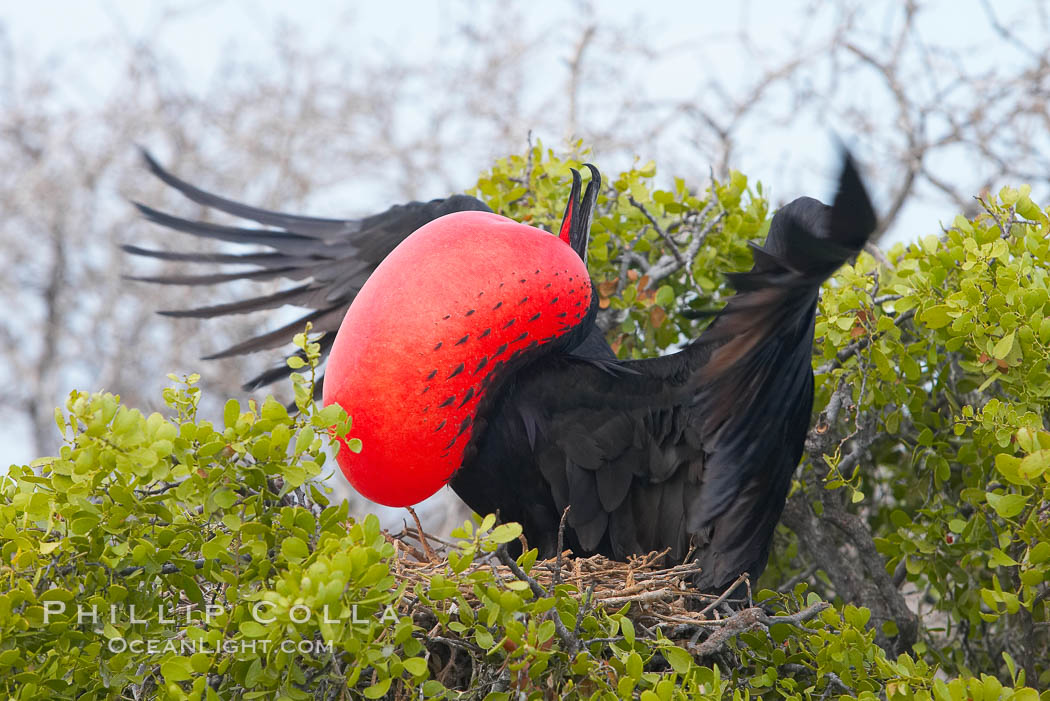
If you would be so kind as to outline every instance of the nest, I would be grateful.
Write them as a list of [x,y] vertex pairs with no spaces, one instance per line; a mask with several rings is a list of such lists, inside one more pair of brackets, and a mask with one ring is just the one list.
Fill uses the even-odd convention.
[[[659,628],[667,638],[695,641],[703,629],[722,626],[732,617],[751,606],[750,586],[746,574],[740,577],[722,593],[704,593],[697,590],[693,582],[701,569],[695,561],[667,567],[666,560],[667,550],[636,556],[625,562],[611,560],[603,556],[575,557],[567,549],[560,556],[537,561],[526,575],[505,552],[490,553],[477,557],[457,580],[460,593],[472,607],[480,604],[468,574],[482,570],[492,571],[498,581],[525,581],[536,595],[546,595],[557,585],[569,585],[575,588],[587,608],[599,607],[613,613],[630,603],[628,615],[643,633],[654,635]],[[392,572],[400,581],[426,586],[435,574],[447,574],[447,553],[455,548],[453,544],[428,534],[421,540],[416,529],[407,528],[398,534],[384,533],[396,549]],[[403,614],[412,611],[417,603],[414,597],[405,597]]]
[[[742,575],[721,594],[699,592],[693,584],[700,567],[695,561],[668,567],[665,563],[668,551],[654,552],[619,563],[602,556],[572,557],[568,550],[550,559],[535,562],[527,574],[503,548],[476,558],[454,582],[470,607],[478,607],[480,602],[469,574],[488,570],[501,582],[524,582],[536,597],[549,596],[556,586],[571,585],[579,594],[580,608],[574,626],[568,625],[551,609],[545,617],[554,622],[556,633],[570,658],[586,649],[593,652],[595,643],[607,646],[623,640],[623,636],[584,638],[580,624],[587,612],[598,608],[612,614],[629,604],[627,615],[632,621],[636,638],[667,638],[699,659],[729,660],[731,639],[745,631],[767,631],[771,625],[781,623],[798,625],[817,616],[830,605],[821,601],[791,615],[772,615],[752,603],[748,576]],[[434,610],[409,592],[400,602],[401,614],[410,616],[423,630],[432,674],[448,688],[465,691],[511,684],[506,665],[485,665],[487,650],[441,626]],[[435,575],[448,573],[447,555],[457,546],[434,536],[423,535],[417,519],[417,529],[406,528],[398,535],[384,534],[396,549],[391,572],[403,583],[427,588]],[[517,671],[519,683],[528,685],[521,671]],[[668,664],[659,654],[657,664]]]

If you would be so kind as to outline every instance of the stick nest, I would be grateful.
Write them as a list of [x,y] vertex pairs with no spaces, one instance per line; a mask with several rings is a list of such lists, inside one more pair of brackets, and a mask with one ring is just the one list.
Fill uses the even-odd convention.
[[[750,586],[744,574],[723,593],[713,594],[697,591],[691,582],[700,570],[699,563],[689,562],[669,567],[664,564],[668,550],[633,557],[627,562],[614,561],[600,555],[573,557],[567,549],[561,556],[537,561],[526,576],[508,557],[493,553],[475,559],[457,580],[460,593],[472,607],[480,604],[469,575],[482,570],[493,572],[499,581],[527,581],[535,594],[549,593],[557,585],[571,585],[581,594],[588,608],[599,606],[612,613],[630,603],[629,617],[653,632],[659,627],[669,637],[690,637],[698,628],[724,625],[726,616],[732,616],[750,604]],[[452,544],[428,534],[424,536],[434,548],[425,547],[416,530],[407,528],[397,535],[385,534],[396,551],[392,572],[400,581],[427,586],[434,574],[448,575],[447,553],[454,548]],[[405,608],[414,607],[414,597],[406,597]]]

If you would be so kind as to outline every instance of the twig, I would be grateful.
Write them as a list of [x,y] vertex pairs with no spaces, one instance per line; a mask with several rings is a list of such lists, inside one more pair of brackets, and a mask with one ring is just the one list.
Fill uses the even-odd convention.
[[636,200],[633,195],[628,194],[628,201],[642,213],[650,223],[653,228],[664,241],[677,261],[678,267],[685,267],[685,261],[678,249],[678,247],[667,232],[660,225],[644,205]]
[[701,616],[705,615],[712,610],[724,602],[736,589],[740,584],[749,578],[749,574],[745,572],[740,575],[720,596],[700,612]]
[[402,549],[407,552],[420,562],[424,561],[425,557],[419,550],[403,540],[395,538],[388,533],[384,532],[385,539],[395,547],[395,558],[400,564],[400,558],[397,557],[397,550]]
[[[458,546],[458,544],[430,533],[427,536],[428,541],[434,541],[448,548],[453,548]],[[418,540],[418,535],[416,534],[406,526],[397,537],[403,537],[408,536]]]
[[592,581],[588,588],[580,605],[577,610],[577,614],[574,626],[573,634],[578,636],[582,626],[583,620],[590,608],[594,598],[595,582]]
[[[82,563],[87,566],[98,567],[104,568],[114,576],[122,577],[126,577],[145,569],[144,565],[130,566],[114,571],[103,563],[91,561]],[[173,574],[181,571],[180,565],[170,562],[165,562],[157,574]],[[56,573],[60,576],[68,575],[76,569],[76,564],[71,564],[56,568]],[[190,562],[197,569],[203,568],[208,559],[198,559]],[[245,560],[250,560],[249,556],[243,555],[240,557]]]
[[828,689],[829,690],[833,684],[852,696],[856,696],[856,692],[849,686],[844,683],[837,675],[832,672],[825,670],[822,674],[829,680]]
[[[707,236],[727,213],[723,210],[706,222],[699,231],[692,234],[692,240],[683,256],[687,270],[691,279],[692,273],[691,269],[692,264]],[[650,277],[650,287],[654,285],[682,267],[674,256],[663,256],[649,268],[648,273]],[[711,200],[699,214],[697,218],[701,220],[706,216],[715,205],[716,197]]]
[[423,547],[424,553],[430,562],[436,562],[438,559],[429,545],[427,541],[418,516],[411,506],[405,506],[406,510],[411,514],[415,522],[419,541]]
[[666,601],[675,597],[679,592],[665,588],[661,588],[636,594],[603,598],[602,603],[608,606],[621,606],[627,603],[643,603],[655,601]]
[[552,574],[553,585],[556,586],[561,583],[561,576],[562,560],[564,548],[564,533],[568,514],[572,505],[567,505],[563,511],[560,519],[557,537],[557,552],[555,562],[555,570]]
[[789,579],[778,587],[778,592],[789,592],[793,590],[794,586],[801,581],[806,580],[816,571],[816,565],[811,565]]
[[[140,570],[144,570],[144,566],[128,566],[114,573],[118,576],[126,577]],[[161,566],[160,574],[173,574],[179,572],[180,568],[177,564],[168,562]],[[193,567],[200,570],[208,560],[203,559],[192,560]]]
[[882,250],[872,241],[867,241],[864,246],[864,251],[868,252],[878,262],[884,266],[891,269],[894,267],[892,263]]
[[158,495],[177,487],[181,485],[183,481],[173,482],[161,481],[158,486],[151,489],[136,489],[135,492],[140,495],[145,496],[151,496]]
[[[497,549],[496,553],[499,560],[510,569],[518,579],[527,583],[534,596],[538,598],[547,598],[547,593],[539,583],[525,572],[509,554],[506,549],[505,544],[501,544]],[[578,637],[567,629],[561,619],[556,606],[549,611],[548,618],[554,622],[556,631],[569,651],[571,657],[575,656],[581,647]]]

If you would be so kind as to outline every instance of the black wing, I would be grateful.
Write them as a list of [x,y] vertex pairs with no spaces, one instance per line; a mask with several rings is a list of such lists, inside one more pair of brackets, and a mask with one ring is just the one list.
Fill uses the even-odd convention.
[[[310,310],[303,316],[290,323],[209,355],[205,359],[220,358],[288,345],[310,320],[315,330],[323,333],[320,343],[323,356],[328,353],[347,308],[373,270],[404,238],[429,221],[453,212],[473,210],[492,211],[482,201],[466,195],[397,205],[379,214],[358,219],[330,219],[293,215],[252,207],[203,191],[167,172],[144,150],[145,164],[156,177],[197,203],[255,223],[263,227],[226,226],[176,217],[136,202],[136,206],[148,220],[186,234],[241,244],[267,247],[269,251],[238,254],[150,250],[131,245],[122,246],[130,254],[178,262],[247,265],[251,268],[234,272],[133,277],[129,279],[161,284],[208,285],[238,280],[270,280],[280,278],[300,283],[271,294],[199,308],[159,312],[168,316],[205,318],[258,311],[290,305]],[[249,391],[287,376],[289,370],[284,363],[247,382],[243,387]]]
[[699,340],[678,353],[660,358],[622,363],[623,373],[611,373],[564,356],[524,368],[498,399],[477,448],[477,456],[454,476],[450,485],[476,511],[499,511],[503,519],[521,521],[530,544],[551,555],[555,549],[560,514],[569,505],[567,544],[580,553],[598,552],[617,559],[670,547],[669,559],[679,563],[692,551],[703,567],[697,585],[712,589],[724,587],[743,571],[757,577],[765,567],[771,540],[802,452],[812,407],[813,379],[811,360],[816,303],[821,282],[862,247],[875,224],[873,211],[851,161],[847,157],[834,208],[807,198],[794,201],[776,214],[765,246],[757,248],[753,271],[733,277],[738,292]]

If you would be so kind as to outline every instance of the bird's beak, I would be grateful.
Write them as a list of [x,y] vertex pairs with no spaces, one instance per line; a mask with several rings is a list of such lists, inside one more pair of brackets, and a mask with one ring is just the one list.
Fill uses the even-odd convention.
[[570,245],[585,262],[589,238],[589,232],[597,199],[601,185],[601,176],[596,167],[590,164],[585,164],[591,175],[591,179],[581,199],[580,195],[582,180],[579,172],[571,168],[573,183],[560,231],[560,238]]

